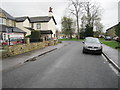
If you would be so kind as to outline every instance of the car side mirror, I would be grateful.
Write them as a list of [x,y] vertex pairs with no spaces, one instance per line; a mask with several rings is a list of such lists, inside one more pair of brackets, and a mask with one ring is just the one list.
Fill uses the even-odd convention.
[[83,41],[82,43],[84,44],[86,42]]

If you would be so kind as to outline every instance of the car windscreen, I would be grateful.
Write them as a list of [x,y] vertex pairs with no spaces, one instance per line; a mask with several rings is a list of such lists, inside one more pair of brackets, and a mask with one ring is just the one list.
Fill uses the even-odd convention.
[[85,42],[88,43],[100,43],[98,39],[96,38],[92,38],[90,39],[86,39]]

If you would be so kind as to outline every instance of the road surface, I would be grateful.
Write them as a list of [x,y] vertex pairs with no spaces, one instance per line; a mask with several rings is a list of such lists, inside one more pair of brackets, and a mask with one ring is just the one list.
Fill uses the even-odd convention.
[[102,55],[83,54],[82,51],[82,42],[74,41],[68,41],[69,44],[61,48],[47,54],[43,56],[37,58],[36,61],[31,61],[24,64],[20,66],[13,69],[8,70],[3,72],[3,88],[118,88],[118,78],[117,74],[113,71],[109,64]]

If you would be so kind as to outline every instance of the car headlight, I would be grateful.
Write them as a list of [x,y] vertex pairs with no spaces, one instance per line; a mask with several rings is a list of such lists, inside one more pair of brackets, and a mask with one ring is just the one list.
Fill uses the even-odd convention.
[[88,47],[85,43],[84,48],[88,48]]
[[98,48],[98,49],[102,49],[102,46],[101,46],[99,47]]

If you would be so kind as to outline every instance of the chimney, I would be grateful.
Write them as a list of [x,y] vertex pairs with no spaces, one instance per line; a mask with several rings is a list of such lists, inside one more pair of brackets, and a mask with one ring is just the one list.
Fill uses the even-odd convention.
[[52,13],[53,13],[52,10],[54,8],[49,7],[49,16],[53,16]]

